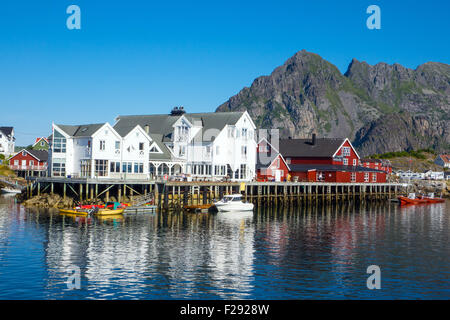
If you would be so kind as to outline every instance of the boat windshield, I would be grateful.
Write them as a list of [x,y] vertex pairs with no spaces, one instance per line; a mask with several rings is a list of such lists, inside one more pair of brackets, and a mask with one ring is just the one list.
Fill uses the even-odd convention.
[[241,197],[239,196],[226,196],[221,200],[226,203],[226,202],[235,201],[241,201]]

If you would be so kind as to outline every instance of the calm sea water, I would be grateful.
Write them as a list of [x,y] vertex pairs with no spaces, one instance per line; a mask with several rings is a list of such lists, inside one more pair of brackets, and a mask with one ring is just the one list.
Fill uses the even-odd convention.
[[[53,211],[24,209],[11,198],[0,197],[0,299],[387,299],[450,299],[450,203],[401,208],[395,204],[383,204],[363,206],[315,207],[286,210],[278,209],[264,209],[254,213],[241,213],[230,216],[223,214],[151,214],[128,216],[122,219],[106,220],[64,217]],[[368,290],[366,284],[368,276],[366,272],[369,265],[378,265],[381,270],[381,290]],[[69,290],[66,282],[74,265],[81,270],[81,289]]]

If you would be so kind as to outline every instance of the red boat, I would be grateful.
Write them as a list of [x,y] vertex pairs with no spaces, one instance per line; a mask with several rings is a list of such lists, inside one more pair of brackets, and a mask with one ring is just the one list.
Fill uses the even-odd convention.
[[415,193],[411,193],[407,196],[409,197],[399,196],[398,198],[400,202],[401,205],[414,204],[435,203],[441,203],[445,201],[445,199],[441,198],[435,198],[433,193],[428,196],[421,196],[417,197],[416,198]]

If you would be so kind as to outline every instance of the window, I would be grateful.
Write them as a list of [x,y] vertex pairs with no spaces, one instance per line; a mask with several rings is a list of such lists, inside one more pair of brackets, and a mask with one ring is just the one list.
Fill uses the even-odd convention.
[[343,156],[350,156],[350,147],[343,147],[342,150]]
[[56,177],[65,177],[66,173],[65,167],[65,163],[61,162],[55,162],[59,160],[54,159],[54,161],[52,165],[52,175]]
[[186,146],[180,146],[179,152],[179,156],[181,157],[185,156],[186,152]]
[[144,149],[144,143],[139,143],[139,151],[143,151]]
[[372,182],[376,182],[376,178],[377,174],[376,173],[372,173]]
[[228,127],[227,132],[228,138],[231,138],[235,135],[233,135],[234,129],[234,127]]
[[25,152],[24,150],[22,153],[22,156],[26,156],[27,154],[26,150]]
[[344,157],[343,162],[344,165],[348,165],[348,160],[349,159],[345,158]]
[[44,146],[45,144],[44,140],[43,142],[42,140],[40,143],[41,146]]
[[115,150],[119,150],[120,148],[120,141],[115,141]]
[[355,159],[353,159],[353,166],[356,166],[357,164],[357,160]]
[[369,173],[365,172],[367,173],[364,173],[364,182],[369,182]]
[[95,175],[99,177],[101,177],[108,176],[108,160],[95,160]]
[[14,160],[14,165],[17,166],[19,165],[19,160]]
[[134,163],[134,173],[143,173],[143,163]]
[[206,146],[206,152],[208,156],[211,154],[211,146]]
[[122,172],[125,173],[132,173],[132,162],[123,162],[122,165]]
[[242,138],[245,139],[247,138],[247,128],[242,128]]
[[246,166],[245,164],[241,164],[240,167],[240,179],[244,179],[246,176]]
[[113,173],[120,173],[120,162],[115,162],[111,161],[110,164],[110,172]]
[[90,177],[91,175],[91,160],[81,160],[81,174],[80,172],[81,177]]
[[356,182],[356,174],[357,173],[353,172],[351,174],[351,182]]
[[99,143],[99,150],[104,151],[105,149],[105,142],[104,140],[100,140]]
[[242,146],[241,149],[241,154],[243,159],[246,159],[247,157],[247,146]]
[[65,153],[66,151],[66,140],[63,135],[56,130],[54,131],[53,144],[53,151],[56,153]]
[[30,166],[34,166],[34,161],[32,160],[30,160],[29,163]]

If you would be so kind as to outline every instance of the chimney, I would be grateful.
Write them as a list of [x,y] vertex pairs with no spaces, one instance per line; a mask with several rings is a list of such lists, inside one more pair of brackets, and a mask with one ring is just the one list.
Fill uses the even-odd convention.
[[314,145],[315,145],[316,141],[316,135],[314,132],[312,135],[312,139],[311,144]]
[[183,114],[186,113],[186,112],[182,106],[178,107],[176,107],[178,106],[174,107],[171,111],[170,115],[174,116],[178,116]]
[[147,123],[144,128],[146,133],[149,134],[149,126]]

